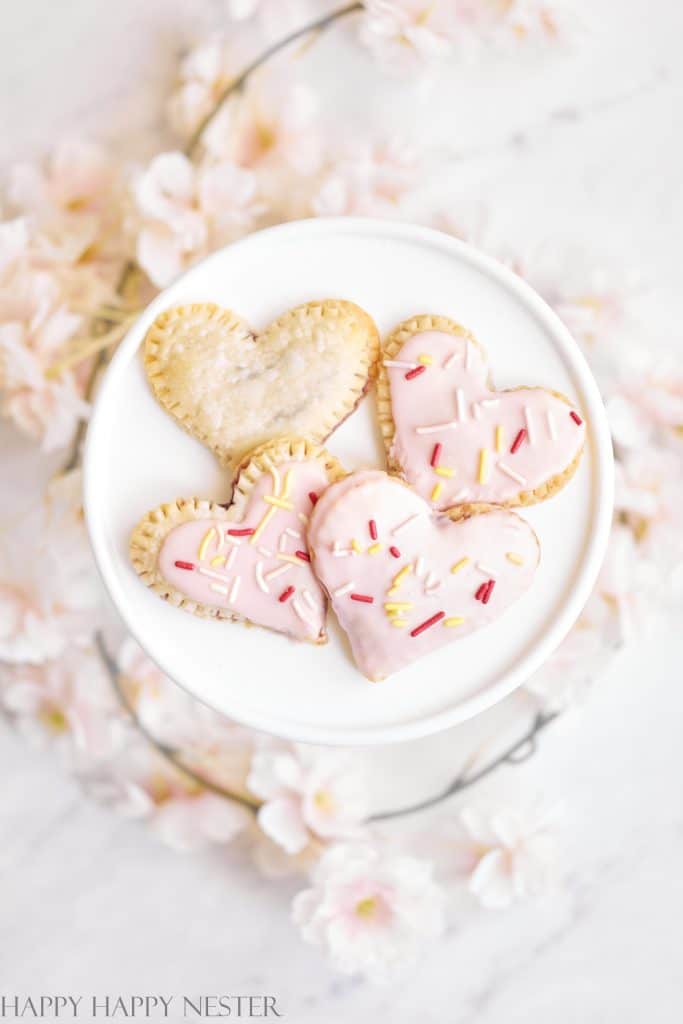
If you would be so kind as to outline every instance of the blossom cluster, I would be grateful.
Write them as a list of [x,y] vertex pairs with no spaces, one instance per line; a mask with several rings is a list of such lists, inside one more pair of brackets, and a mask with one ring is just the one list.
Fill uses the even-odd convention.
[[[617,509],[608,558],[591,600],[564,644],[527,686],[541,708],[561,709],[585,697],[611,654],[664,599],[680,597],[683,574],[681,443],[683,384],[679,366],[663,351],[656,353],[630,308],[635,285],[588,269],[590,261],[554,243],[555,262],[493,243],[478,210],[418,210],[416,199],[427,169],[408,144],[396,138],[354,139],[352,145],[327,134],[315,94],[292,76],[292,64],[262,68],[217,107],[248,59],[239,33],[210,38],[183,58],[167,111],[172,143],[145,166],[120,167],[101,146],[71,139],[59,144],[45,163],[13,166],[5,180],[0,227],[0,413],[47,451],[66,448],[87,415],[94,373],[136,312],[120,293],[121,276],[133,266],[140,301],[206,253],[265,224],[303,216],[358,214],[419,219],[490,250],[538,289],[581,343],[604,391],[617,455]],[[228,722],[191,699],[157,668],[113,619],[100,588],[85,537],[79,472],[58,475],[31,515],[5,527],[0,544],[0,709],[31,742],[52,743],[91,794],[127,817],[145,820],[164,843],[184,852],[238,840],[269,877],[299,873],[307,879],[291,910],[304,941],[326,948],[337,970],[386,980],[445,930],[453,882],[483,906],[496,909],[535,895],[552,876],[557,821],[545,811],[504,801],[443,808],[451,824],[434,835],[440,856],[425,856],[372,822],[367,780],[353,754],[279,743]],[[431,62],[482,41],[562,40],[565,29],[559,5],[548,0],[365,0],[350,31],[384,64]],[[285,33],[331,10],[331,4],[301,0],[227,0],[228,14],[241,26],[256,24],[265,34]],[[20,557],[29,544],[35,558]]]

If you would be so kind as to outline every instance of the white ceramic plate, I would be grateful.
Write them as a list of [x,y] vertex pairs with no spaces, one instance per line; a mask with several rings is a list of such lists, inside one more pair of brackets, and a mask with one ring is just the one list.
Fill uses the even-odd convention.
[[[207,258],[155,299],[121,344],[103,381],[90,425],[85,460],[86,513],[94,553],[108,591],[131,632],[165,672],[200,700],[240,722],[286,737],[319,743],[374,744],[418,737],[459,723],[502,698],[525,680],[559,644],[579,614],[592,589],[605,550],[612,513],[612,455],[607,421],[596,384],[575,342],[545,303],[513,273],[457,240],[416,226],[360,219],[331,219],[292,223],[255,234]],[[369,684],[355,668],[336,622],[330,621],[330,642],[323,649],[297,643],[267,631],[199,619],[165,604],[141,583],[128,561],[128,540],[134,524],[149,508],[182,495],[227,500],[231,484],[207,449],[184,433],[157,404],[147,386],[138,349],[155,315],[173,304],[210,300],[233,308],[259,329],[291,305],[329,297],[346,298],[367,309],[383,333],[411,314],[434,312],[455,318],[472,330],[488,351],[495,385],[542,384],[566,392],[586,415],[589,442],[578,473],[568,487],[550,501],[524,512],[541,540],[543,558],[533,588],[499,622],[424,659],[382,684]],[[371,393],[327,444],[349,469],[384,464]]]

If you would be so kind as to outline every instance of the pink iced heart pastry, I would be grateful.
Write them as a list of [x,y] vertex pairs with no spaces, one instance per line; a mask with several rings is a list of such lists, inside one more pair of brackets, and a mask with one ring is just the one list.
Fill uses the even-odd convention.
[[399,480],[380,471],[361,471],[330,486],[316,506],[309,525],[308,542],[316,574],[330,595],[338,620],[348,635],[358,668],[371,680],[381,680],[426,654],[493,622],[526,591],[533,579],[540,555],[538,540],[530,526],[515,513],[492,507],[469,516],[463,508],[436,515],[425,501]]
[[198,499],[180,499],[150,511],[135,528],[130,543],[131,560],[142,580],[164,599],[199,616],[248,622],[264,626],[299,640],[325,642],[326,597],[312,571],[305,537],[309,515],[318,496],[330,483],[344,474],[341,465],[323,449],[304,440],[284,439],[255,450],[241,468],[235,484],[232,503],[227,509],[216,503]]
[[522,387],[500,392],[490,387],[488,363],[484,349],[467,330],[445,316],[417,316],[399,325],[384,343],[378,388],[378,408],[390,468],[404,477],[432,506],[442,509],[458,504],[528,505],[549,498],[569,480],[578,466],[585,440],[585,428],[581,415],[562,394],[539,387]]

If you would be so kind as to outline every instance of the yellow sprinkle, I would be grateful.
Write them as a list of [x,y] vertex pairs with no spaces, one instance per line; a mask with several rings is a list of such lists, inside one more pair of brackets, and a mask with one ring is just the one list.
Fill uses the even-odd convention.
[[392,580],[393,587],[398,587],[406,576],[412,571],[412,564],[408,564],[401,569]]
[[454,564],[451,569],[451,573],[457,573],[468,564],[470,560],[469,557],[464,557]]
[[226,555],[217,555],[211,559],[210,564],[213,566],[219,566],[224,564],[226,560]]
[[433,502],[437,501],[442,491],[443,487],[442,483],[437,483],[434,487],[431,496],[431,501]]
[[357,539],[353,538],[351,542],[351,547],[354,553],[362,553],[363,550]]
[[478,479],[478,484],[485,484],[488,479],[488,449],[484,448],[480,450],[479,460]]
[[215,535],[216,531],[214,527],[211,527],[206,533],[203,538],[198,551],[198,557],[200,561],[204,559],[208,547],[212,539]]
[[405,628],[409,624],[407,620],[403,619],[394,618],[390,620],[392,626],[400,628]]
[[276,554],[276,558],[282,561],[301,566],[307,564],[305,561],[300,559],[295,556],[283,553],[277,552]]
[[523,565],[523,558],[518,554],[514,552],[507,552],[506,557],[510,562],[516,565]]
[[374,555],[378,553],[382,550],[382,544],[378,542],[372,545],[367,549],[367,554]]
[[433,361],[431,356],[428,354],[422,354],[418,356],[418,363],[427,366],[432,365]]
[[400,611],[413,608],[413,604],[408,602],[397,602],[393,603],[385,603],[384,607],[386,611]]
[[447,627],[456,627],[462,625],[466,620],[462,617],[451,617],[443,620],[443,625]]
[[495,446],[496,452],[503,452],[503,429],[502,425],[497,425],[495,432]]
[[272,517],[276,514],[276,508],[269,508],[266,512],[250,538],[250,543],[255,544],[259,536]]
[[273,506],[286,510],[293,510],[294,507],[292,503],[281,498],[270,495],[264,495],[263,500]]
[[398,593],[400,587],[396,586],[392,586],[392,587],[388,589],[387,594],[389,596],[393,596]]
[[435,473],[443,477],[448,478],[452,478],[454,475],[454,470],[448,467],[442,466],[437,466],[434,470]]
[[287,498],[290,494],[293,471],[290,468],[285,475],[282,493],[282,498]]

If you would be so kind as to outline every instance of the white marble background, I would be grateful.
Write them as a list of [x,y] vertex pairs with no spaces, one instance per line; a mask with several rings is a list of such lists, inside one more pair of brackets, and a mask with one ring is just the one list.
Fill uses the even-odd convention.
[[[414,974],[386,991],[333,977],[316,952],[296,941],[287,915],[292,886],[275,887],[254,874],[238,851],[185,858],[162,847],[151,833],[87,802],[48,754],[38,754],[2,727],[0,736],[0,993],[272,993],[292,1024],[341,1024],[390,1020],[394,1024],[517,1024],[678,1023],[683,1016],[683,765],[680,631],[664,625],[619,658],[586,707],[545,734],[539,754],[523,767],[506,769],[506,784],[559,797],[567,809],[558,884],[541,900],[503,913],[462,911],[462,918]],[[369,64],[334,36],[309,55],[312,78],[350,128],[372,120],[387,130],[415,123],[417,139],[441,152],[444,168],[435,186],[445,198],[480,197],[495,208],[495,223],[505,235],[529,246],[553,236],[576,241],[606,266],[638,267],[644,275],[641,309],[656,334],[682,345],[678,310],[683,220],[682,64],[683,12],[681,0],[574,0],[585,30],[573,52],[529,62],[513,56],[446,68],[433,90],[415,96],[398,82],[378,82]],[[38,152],[73,127],[110,139],[125,153],[148,154],[159,144],[160,108],[181,45],[224,19],[221,0],[60,0],[4,2],[0,48],[0,164]],[[19,508],[36,471],[27,454],[6,431],[0,435],[4,500]],[[424,743],[404,753],[436,774],[462,748],[457,732],[433,745]]]

